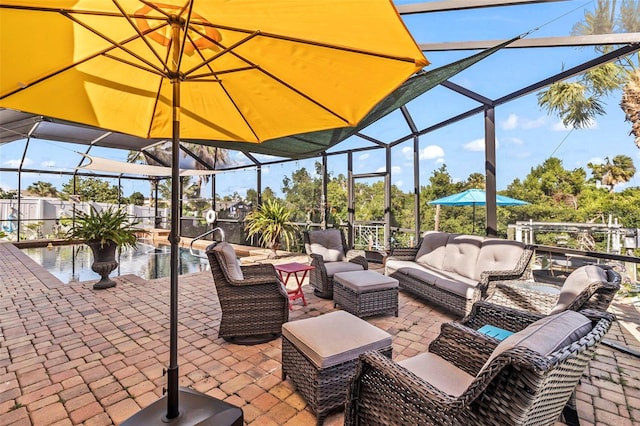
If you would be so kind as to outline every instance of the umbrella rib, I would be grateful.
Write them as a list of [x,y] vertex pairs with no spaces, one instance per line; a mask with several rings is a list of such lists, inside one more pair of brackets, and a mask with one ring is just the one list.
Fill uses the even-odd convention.
[[[255,69],[261,72],[280,84],[301,96],[339,119],[348,125],[354,124],[347,119],[326,106],[317,101],[308,95],[297,89],[253,62],[234,51],[234,49],[255,37],[263,34],[258,31],[253,33],[248,37],[237,42],[200,64],[196,67],[184,72],[184,80],[191,80],[205,76],[208,74],[199,74],[188,78],[188,76],[198,69],[207,66],[211,71],[211,75],[215,76],[218,73],[211,69],[209,66],[210,63],[224,54],[228,53],[250,65],[246,68],[239,68],[236,70],[245,71],[243,70]],[[225,89],[225,93],[231,98]],[[229,70],[225,72],[233,72]]]
[[[122,15],[127,21],[134,30],[139,36],[153,54],[165,67],[168,72],[167,64],[160,56],[160,54],[153,47],[149,41],[145,36],[140,30],[137,25],[134,24],[130,16],[129,17],[117,0],[113,0],[114,5],[121,11]],[[148,30],[151,32],[161,28],[167,24],[162,24],[152,30]],[[144,2],[145,4],[148,2]]]
[[[112,44],[112,47],[111,47],[91,56],[90,58],[96,57],[109,51],[117,48],[122,50],[137,59],[146,64],[151,68],[158,70],[160,73],[164,74],[161,69],[124,46],[124,44],[128,43],[136,39],[138,37],[131,37],[125,40],[124,43],[118,42],[110,38],[104,34],[87,25],[66,12],[62,12],[63,15],[74,22],[108,42]],[[157,28],[149,29],[148,32],[152,32],[163,26],[163,24]],[[168,71],[167,63],[163,63],[163,64]]]
[[[219,29],[236,32],[252,34],[257,34],[261,36],[286,41],[295,42],[303,44],[327,48],[334,50],[338,50],[383,58],[413,63],[417,62],[414,58],[402,57],[384,53],[379,53],[356,48],[352,47],[335,45],[321,42],[313,40],[309,40],[272,33],[264,32],[259,30],[245,29],[206,22],[203,22],[198,25],[208,26]],[[192,32],[196,30],[191,27]]]
[[[217,43],[223,50],[206,60],[194,67],[188,70],[183,72],[185,78],[199,69],[206,66],[208,67],[210,63],[227,53],[236,53],[232,51],[239,46],[249,41],[258,35],[259,35],[259,32],[253,32],[253,33],[241,40],[240,40],[228,47],[221,46],[219,43]],[[191,30],[197,32],[201,35],[197,30],[192,28]],[[205,59],[204,58],[200,52],[201,59]]]

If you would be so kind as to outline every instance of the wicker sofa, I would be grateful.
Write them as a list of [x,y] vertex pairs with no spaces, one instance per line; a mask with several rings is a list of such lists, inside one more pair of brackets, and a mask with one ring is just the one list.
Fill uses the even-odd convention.
[[517,241],[460,234],[454,234],[429,230],[423,237],[419,246],[412,248],[396,248],[391,251],[385,263],[385,274],[399,280],[399,287],[447,309],[461,316],[467,315],[471,310],[473,303],[485,297],[489,282],[497,280],[510,280],[522,278],[527,271],[533,252],[531,248]]

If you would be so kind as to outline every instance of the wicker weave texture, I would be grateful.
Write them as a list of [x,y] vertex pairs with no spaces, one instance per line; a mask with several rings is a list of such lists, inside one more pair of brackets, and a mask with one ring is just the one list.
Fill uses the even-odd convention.
[[[309,272],[309,283],[314,289],[314,294],[319,297],[326,299],[332,299],[334,282],[327,272],[324,260],[322,256],[311,252],[311,245],[308,231],[303,231],[303,237],[306,253],[310,258],[310,265],[316,267]],[[364,250],[358,250],[348,249],[344,233],[341,232],[341,236],[342,244],[345,260],[362,266],[364,270],[369,269]]]
[[226,269],[225,262],[217,251],[207,250],[211,270],[222,312],[218,336],[232,341],[235,337],[244,337],[262,335],[271,335],[276,338],[281,332],[281,327],[283,323],[287,322],[289,313],[288,295],[280,283],[275,268],[270,264],[245,266],[241,267],[244,279],[240,281],[230,278]]
[[[523,281],[517,280],[492,282],[492,288],[495,284],[495,290],[489,290],[490,295],[486,300],[492,303],[514,308],[548,315],[556,305],[558,298],[558,294],[549,293],[542,290],[538,291],[522,286]],[[576,311],[584,309],[607,310],[620,287],[621,275],[612,269],[606,269],[607,282],[593,282],[579,294],[567,309]],[[557,289],[558,287],[550,284],[536,283],[537,287],[542,288],[547,287]]]
[[339,306],[346,311],[359,317],[364,317],[388,313],[393,313],[397,318],[398,314],[398,287],[358,293],[334,280],[334,292],[333,294],[334,306]]
[[[473,304],[487,296],[487,291],[491,286],[493,281],[504,280],[513,280],[526,277],[528,273],[528,269],[533,253],[532,247],[526,246],[514,270],[484,271],[473,295],[469,298],[452,292],[399,271],[394,272],[388,275],[398,280],[400,288],[448,310],[461,317],[470,313]],[[393,248],[387,260],[395,260],[414,261],[419,248]]]
[[[594,327],[590,333],[578,341],[555,352],[546,357],[523,347],[516,347],[505,352],[494,359],[489,366],[479,373],[480,368],[488,356],[478,349],[481,345],[482,336],[464,336],[466,328],[456,324],[449,328],[445,327],[429,349],[476,377],[471,385],[458,397],[447,395],[392,361],[371,352],[361,356],[357,374],[350,387],[344,425],[529,425],[541,426],[554,424],[570,398],[597,346],[610,327],[614,316],[595,311],[582,311],[591,318]],[[468,367],[470,359],[476,365],[472,368]],[[497,344],[487,339],[488,347]],[[476,342],[473,346],[469,347],[469,342]]]
[[[282,365],[283,381],[287,376],[292,381],[298,392],[300,392],[316,415],[318,425],[322,425],[326,416],[331,412],[343,408],[346,402],[348,386],[355,374],[357,365],[357,353],[354,359],[323,369],[317,367],[283,335],[282,342]],[[379,351],[383,355],[390,358],[392,354],[392,347],[390,346]]]

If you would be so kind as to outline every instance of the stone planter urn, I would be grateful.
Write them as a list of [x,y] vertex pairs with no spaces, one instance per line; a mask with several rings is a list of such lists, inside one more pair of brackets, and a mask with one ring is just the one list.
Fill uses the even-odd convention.
[[91,266],[92,270],[100,275],[102,278],[92,286],[95,290],[111,288],[116,286],[116,282],[110,279],[109,274],[119,265],[115,258],[116,252],[117,244],[110,240],[108,240],[102,247],[99,240],[85,242],[92,250],[94,260]]

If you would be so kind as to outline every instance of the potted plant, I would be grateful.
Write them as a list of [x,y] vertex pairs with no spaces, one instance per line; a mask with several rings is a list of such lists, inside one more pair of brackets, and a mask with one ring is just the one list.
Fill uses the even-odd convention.
[[277,250],[281,248],[282,242],[284,242],[288,248],[295,239],[296,225],[288,222],[291,215],[292,211],[275,200],[267,200],[255,210],[249,213],[246,217],[247,224],[244,229],[248,232],[248,237],[255,235],[259,235],[259,242],[263,247],[271,249],[272,253],[268,258],[273,258],[277,257]]
[[117,284],[109,278],[109,274],[118,266],[115,256],[117,248],[129,247],[135,248],[137,244],[137,233],[145,231],[135,227],[139,223],[130,220],[124,210],[112,207],[108,207],[99,212],[95,206],[91,205],[90,211],[86,213],[75,209],[76,218],[73,225],[67,232],[65,237],[69,240],[81,240],[91,248],[94,259],[91,270],[101,275],[102,279],[94,284],[93,289],[104,289],[113,287]]

